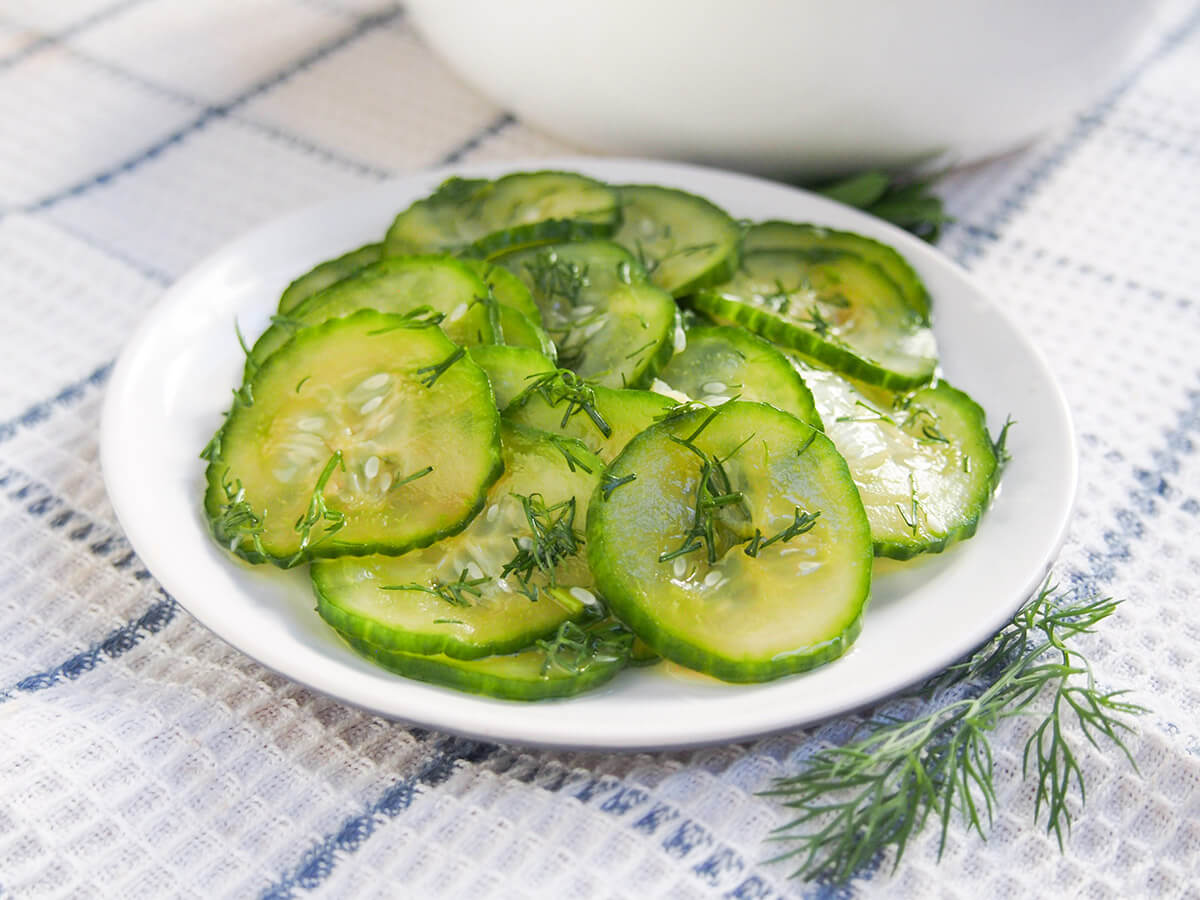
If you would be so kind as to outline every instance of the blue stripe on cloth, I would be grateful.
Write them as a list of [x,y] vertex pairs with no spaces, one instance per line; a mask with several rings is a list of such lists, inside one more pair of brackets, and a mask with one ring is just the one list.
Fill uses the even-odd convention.
[[51,688],[66,680],[72,681],[93,670],[103,662],[117,659],[140,644],[146,637],[159,633],[174,619],[179,609],[177,602],[160,588],[161,598],[135,619],[113,630],[87,649],[73,655],[55,667],[20,679],[9,689],[0,693],[0,704],[20,693],[31,693]]
[[262,900],[280,900],[295,896],[297,890],[312,890],[320,886],[332,873],[340,858],[357,851],[372,835],[380,824],[398,817],[409,809],[420,788],[438,786],[446,781],[460,762],[481,762],[497,752],[496,745],[455,737],[444,739],[439,748],[415,773],[394,784],[359,813],[345,819],[337,829],[309,848],[295,867],[261,892]]
[[[233,120],[265,135],[270,138],[290,145],[309,154],[319,156],[362,174],[382,180],[391,176],[391,172],[347,155],[326,146],[314,143],[300,136],[244,115],[232,115]],[[225,115],[230,111],[222,107],[214,106],[196,97],[173,88],[148,79],[108,61],[91,56],[74,47],[66,47],[65,50],[82,63],[144,90],[179,103],[194,107],[206,113]]]
[[395,20],[403,14],[399,9],[384,13],[366,16],[356,21],[352,27],[335,38],[322,44],[278,72],[251,87],[247,91],[224,103],[206,107],[195,119],[131,157],[106,170],[92,175],[82,181],[47,196],[23,208],[27,212],[40,212],[132,172],[161,155],[213,121],[226,116],[249,101],[349,45],[370,31]]
[[1074,569],[1066,573],[1072,589],[1081,593],[1094,593],[1116,577],[1118,564],[1131,558],[1133,544],[1144,539],[1147,521],[1159,515],[1164,503],[1178,499],[1181,508],[1187,511],[1188,499],[1200,510],[1200,503],[1194,498],[1181,497],[1181,491],[1170,483],[1170,477],[1179,472],[1183,459],[1194,454],[1200,437],[1200,370],[1192,375],[1197,386],[1187,391],[1185,402],[1172,428],[1165,432],[1163,445],[1150,452],[1150,467],[1134,466],[1135,487],[1128,493],[1128,505],[1119,508],[1112,514],[1115,525],[1102,534],[1103,545],[1083,548],[1091,572]]
[[49,419],[53,413],[76,406],[93,388],[100,387],[106,382],[112,371],[114,360],[103,364],[85,377],[68,385],[48,399],[34,404],[13,418],[0,422],[0,445],[13,439],[20,430],[33,427]]
[[1120,80],[1116,86],[1089,111],[1078,118],[1069,132],[1049,154],[1029,170],[1024,177],[991,214],[987,216],[974,232],[975,241],[963,246],[956,260],[965,266],[970,259],[982,254],[985,243],[998,239],[1006,223],[1019,211],[1024,208],[1041,187],[1084,145],[1086,141],[1107,119],[1118,103],[1150,68],[1162,60],[1187,40],[1200,25],[1200,4],[1182,23],[1164,36],[1158,45],[1137,65]]
[[[0,70],[10,67],[39,52],[77,35],[90,28],[116,16],[131,8],[146,2],[148,0],[127,0],[97,11],[81,19],[58,32],[39,35],[34,41],[11,54],[0,59]],[[23,25],[5,16],[4,23],[20,30],[29,30]]]
[[[717,889],[726,886],[728,898],[780,898],[766,877],[750,872],[750,864],[734,849],[717,841],[709,830],[692,819],[683,818],[679,810],[661,802],[652,803],[648,791],[626,785],[613,775],[590,779],[569,797],[609,816],[623,820],[631,829],[658,840],[658,845],[666,856],[689,863],[693,875],[705,886]],[[412,775],[399,780],[361,811],[344,819],[337,828],[307,849],[296,866],[260,893],[261,900],[283,900],[320,887],[333,873],[340,860],[358,851],[381,825],[407,812],[421,788],[435,787],[446,781],[460,763],[478,763],[494,758],[502,752],[498,745],[451,737]],[[564,791],[567,785],[580,783],[567,777],[550,786],[540,786],[549,793]],[[825,886],[815,885],[813,897],[841,897],[843,893],[829,893]]]
[[460,161],[484,143],[502,132],[514,124],[517,120],[509,113],[505,112],[454,148],[439,158],[436,164],[440,166],[450,165]]

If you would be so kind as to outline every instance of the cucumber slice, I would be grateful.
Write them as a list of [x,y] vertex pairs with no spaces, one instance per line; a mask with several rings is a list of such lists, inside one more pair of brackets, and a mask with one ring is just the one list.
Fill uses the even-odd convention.
[[487,488],[500,476],[499,417],[487,375],[437,328],[404,317],[364,310],[302,331],[266,361],[240,391],[227,419],[204,453],[209,460],[205,507],[215,539],[246,560],[291,566],[310,558],[345,554],[402,553],[460,531],[485,502]]
[[474,273],[484,284],[492,289],[492,294],[497,302],[518,311],[539,327],[542,325],[541,314],[529,290],[523,282],[504,267],[481,259],[463,258],[459,260]]
[[525,249],[496,258],[525,282],[541,312],[544,325],[558,349],[559,363],[591,381],[614,388],[647,386],[672,351],[678,311],[670,295],[649,283],[642,268],[627,250],[609,241],[589,241]]
[[736,396],[743,400],[766,402],[819,429],[823,428],[811,393],[786,356],[766,341],[740,328],[730,327],[697,327],[688,332],[685,350],[673,356],[658,377],[673,389],[711,406],[721,404]]
[[278,312],[282,315],[288,314],[310,296],[355,273],[366,266],[379,261],[382,257],[382,243],[372,243],[359,248],[334,259],[323,262],[291,283],[284,291],[278,305]]
[[820,248],[809,251],[779,250],[744,253],[739,271],[729,281],[694,296],[692,304],[716,319],[741,324],[769,340],[804,352],[840,371],[868,382],[900,390],[918,386],[930,380],[937,364],[936,338],[921,314],[911,308],[899,291],[878,267],[844,251]]
[[650,185],[625,185],[617,188],[622,203],[622,223],[613,240],[631,250],[643,265],[653,283],[676,296],[688,294],[699,288],[723,281],[732,276],[737,267],[741,228],[724,210],[704,198],[680,190]]
[[650,391],[615,389],[585,383],[570,371],[560,370],[554,374],[535,379],[505,409],[505,418],[547,432],[565,435],[580,441],[606,463],[614,459],[631,439],[677,405],[675,400]]
[[[398,556],[346,557],[313,563],[311,574],[321,616],[338,631],[379,647],[411,653],[440,653],[466,659],[516,651],[554,632],[565,621],[595,611],[594,584],[583,554],[582,530],[590,497],[604,465],[581,444],[507,423],[500,429],[504,473],[488,493],[488,506],[462,532],[429,547]],[[529,542],[531,552],[548,565],[550,572],[531,562],[528,571],[504,574],[506,566],[520,553],[518,542]]]
[[472,359],[485,370],[492,385],[498,409],[503,410],[528,387],[534,377],[558,371],[555,364],[547,357],[535,350],[507,345],[487,345],[471,348],[468,352]]
[[443,255],[386,259],[374,264],[312,296],[293,309],[286,317],[277,317],[249,351],[246,368],[247,377],[298,330],[366,308],[388,313],[415,313],[424,307],[441,316],[441,329],[456,343],[468,346],[491,343],[495,337],[488,310],[486,286],[461,262]]
[[531,349],[548,358],[555,359],[558,351],[546,332],[518,310],[504,304],[497,304],[497,315],[493,325],[493,330],[497,343],[515,347]]
[[437,252],[446,252],[483,257],[512,246],[610,235],[619,222],[620,210],[616,191],[599,181],[575,173],[543,171],[510,174],[496,180],[449,178],[430,196],[418,201],[396,217],[385,238],[385,255],[391,256]]
[[940,552],[955,541],[972,536],[990,501],[999,473],[997,454],[987,429],[984,411],[967,395],[944,382],[909,392],[892,392],[848,379],[795,358],[794,363],[812,391],[829,435],[846,460],[863,501],[871,527],[876,555],[905,560],[921,553]]
[[[609,468],[590,507],[587,531],[589,561],[601,591],[615,614],[658,654],[686,666],[731,682],[764,681],[817,666],[843,653],[857,634],[870,586],[873,549],[866,515],[843,459],[825,435],[767,404],[731,402],[715,409],[687,413],[655,425],[633,439]],[[696,514],[705,503],[710,513]]]
[[742,245],[744,252],[786,249],[808,250],[822,248],[848,251],[879,267],[897,287],[911,308],[919,312],[928,323],[931,310],[931,299],[922,281],[904,257],[891,246],[856,233],[836,230],[811,224],[774,221],[753,224],[746,231]]
[[349,645],[372,662],[399,674],[422,681],[501,699],[527,701],[570,696],[595,688],[612,679],[627,663],[632,635],[618,623],[604,623],[585,630],[569,623],[561,637],[518,653],[465,660],[442,655],[416,655],[380,648],[354,637],[342,635]]

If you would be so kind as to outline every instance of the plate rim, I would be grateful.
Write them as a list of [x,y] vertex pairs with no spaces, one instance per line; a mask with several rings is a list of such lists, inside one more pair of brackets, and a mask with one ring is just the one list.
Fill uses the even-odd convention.
[[[109,380],[101,412],[100,461],[105,485],[120,525],[150,572],[190,615],[226,643],[272,671],[338,701],[393,720],[408,722],[474,738],[530,746],[615,751],[682,748],[724,743],[793,730],[871,706],[914,685],[988,639],[1045,580],[1065,540],[1078,498],[1078,440],[1066,397],[1040,348],[1030,339],[1008,311],[994,301],[975,276],[945,254],[895,226],[802,189],[763,178],[712,167],[650,159],[619,157],[568,156],[515,159],[438,167],[406,173],[373,186],[317,202],[273,218],[231,239],[185,272],[169,286],[126,341]],[[814,204],[811,218],[819,222],[822,211],[849,223],[830,226],[854,229],[894,245],[919,272],[923,266],[942,268],[970,288],[992,314],[1001,318],[1039,371],[1066,444],[1058,448],[1067,469],[1066,501],[1059,509],[1052,536],[1022,582],[1023,587],[958,641],[964,650],[913,678],[881,684],[865,692],[852,704],[810,715],[791,714],[753,728],[708,726],[686,734],[661,734],[648,740],[627,736],[581,740],[571,737],[569,728],[530,734],[527,729],[495,726],[474,730],[461,719],[451,722],[407,715],[392,705],[364,700],[268,660],[243,636],[217,626],[208,606],[185,602],[186,591],[174,590],[175,572],[161,578],[150,560],[159,554],[138,537],[143,530],[120,485],[120,397],[129,391],[136,374],[136,364],[150,337],[193,286],[243,248],[294,228],[329,209],[361,210],[369,199],[393,191],[406,191],[414,198],[450,174],[495,176],[514,171],[576,171],[593,174],[604,168],[649,172],[644,178],[624,179],[626,183],[671,175],[666,180],[703,195],[701,188],[685,186],[696,178],[733,179],[762,190],[795,194],[803,204]],[[567,709],[573,698],[532,705],[501,701],[390,676],[400,682],[400,693],[413,686],[446,694],[454,706],[480,704],[486,708],[517,710],[533,707]],[[863,624],[869,628],[871,614],[868,608]],[[935,296],[935,329],[938,301]]]

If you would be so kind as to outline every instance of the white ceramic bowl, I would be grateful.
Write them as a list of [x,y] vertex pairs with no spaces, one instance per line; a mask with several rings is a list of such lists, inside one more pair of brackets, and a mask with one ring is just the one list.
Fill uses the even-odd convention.
[[466,81],[541,130],[594,150],[676,158],[776,175],[833,174],[867,166],[905,167],[970,161],[1018,147],[1087,105],[1110,84],[1158,5],[1156,0],[602,0],[408,0],[408,9],[424,38]]

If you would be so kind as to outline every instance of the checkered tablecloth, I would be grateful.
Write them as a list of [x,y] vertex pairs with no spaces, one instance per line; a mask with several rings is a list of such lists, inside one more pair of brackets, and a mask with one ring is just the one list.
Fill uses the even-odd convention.
[[1129,742],[1140,776],[1114,751],[1081,753],[1089,790],[1064,854],[1033,818],[1033,786],[1019,780],[1026,725],[1010,722],[996,733],[999,809],[987,843],[952,826],[940,864],[935,833],[919,837],[894,873],[885,857],[841,889],[787,880],[788,869],[768,864],[763,837],[786,816],[759,792],[824,741],[844,738],[855,718],[744,744],[659,754],[550,752],[471,741],[389,722],[348,707],[267,671],[200,627],[142,566],[113,517],[96,457],[100,406],[114,358],[133,328],[173,280],[216,248],[282,212],[433,164],[573,152],[466,89],[419,41],[401,9],[373,0],[0,0],[0,726],[0,897],[724,897],[1200,897],[1200,95],[1200,7],[1192,0],[1168,1],[1138,53],[1097,104],[1023,152],[951,175],[943,188],[955,221],[940,243],[1021,320],[1066,389],[1080,438],[1082,476],[1077,510],[1054,572],[1067,589],[1125,598],[1116,616],[1084,643],[1105,683],[1130,688],[1150,710]]

